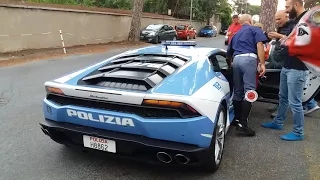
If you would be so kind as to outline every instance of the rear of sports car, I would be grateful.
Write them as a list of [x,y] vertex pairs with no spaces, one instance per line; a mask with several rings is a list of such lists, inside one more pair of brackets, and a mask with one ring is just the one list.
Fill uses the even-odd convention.
[[202,164],[211,158],[213,150],[212,138],[214,131],[216,114],[215,110],[219,108],[219,103],[209,101],[205,99],[192,96],[181,87],[183,82],[193,66],[188,59],[171,55],[132,55],[116,58],[111,61],[87,68],[56,80],[45,83],[47,95],[43,102],[44,122],[40,123],[43,132],[57,142],[65,145],[86,148],[124,156],[132,157],[154,162],[160,162],[169,164]]

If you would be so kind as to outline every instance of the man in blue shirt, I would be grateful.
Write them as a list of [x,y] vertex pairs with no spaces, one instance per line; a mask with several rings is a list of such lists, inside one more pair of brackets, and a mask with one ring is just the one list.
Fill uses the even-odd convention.
[[252,16],[245,14],[240,16],[240,23],[242,24],[242,28],[233,36],[228,48],[227,52],[229,67],[231,67],[231,62],[233,67],[234,91],[234,95],[233,102],[235,113],[235,117],[234,121],[238,131],[243,132],[250,136],[255,136],[255,131],[250,128],[247,121],[249,115],[253,104],[245,99],[248,99],[244,97],[246,92],[251,91],[255,91],[257,87],[257,67],[259,63],[260,69],[260,76],[264,75],[266,69],[264,56],[265,52],[263,42],[268,39],[260,28],[253,25]]

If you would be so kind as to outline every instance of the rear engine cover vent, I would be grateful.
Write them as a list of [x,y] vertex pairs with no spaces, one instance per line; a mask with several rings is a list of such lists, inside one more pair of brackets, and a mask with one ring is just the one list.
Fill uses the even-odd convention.
[[175,72],[179,68],[183,66],[188,60],[180,57],[169,55],[148,55],[144,54],[144,55],[129,56],[117,58],[106,65],[102,67],[91,73],[82,79],[78,81],[78,85],[89,85],[120,89],[135,90],[142,91],[146,91],[152,88],[163,81],[167,77]]

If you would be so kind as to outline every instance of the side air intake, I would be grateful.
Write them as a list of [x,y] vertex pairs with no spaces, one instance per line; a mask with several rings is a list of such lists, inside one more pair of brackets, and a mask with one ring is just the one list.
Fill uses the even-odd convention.
[[142,54],[144,55],[129,56],[121,57],[111,61],[111,62],[104,66],[91,73],[79,81],[77,85],[90,85],[121,89],[134,90],[142,91],[146,91],[152,88],[161,82],[167,77],[175,72],[179,68],[185,64],[188,60],[184,58],[172,55],[158,55]]

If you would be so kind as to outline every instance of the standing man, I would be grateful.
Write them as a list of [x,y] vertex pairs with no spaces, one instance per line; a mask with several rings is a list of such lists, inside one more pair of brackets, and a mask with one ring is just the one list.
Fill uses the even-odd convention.
[[228,44],[230,44],[231,40],[235,33],[239,31],[241,28],[242,27],[240,23],[239,24],[239,19],[238,15],[233,15],[232,20],[232,24],[229,26],[227,34],[228,38]]
[[[250,128],[247,121],[252,107],[252,103],[244,99],[245,93],[252,90],[256,91],[257,81],[257,67],[260,59],[260,76],[264,76],[265,70],[264,47],[263,42],[268,39],[260,28],[253,25],[252,17],[246,13],[240,17],[240,21],[242,28],[235,34],[230,43],[227,52],[229,68],[233,64],[234,94],[233,102],[235,113],[235,122],[237,126],[237,130],[251,136],[255,136],[255,131]],[[233,57],[233,63],[232,62]]]
[[[282,69],[283,65],[284,64],[279,62],[284,62],[284,59],[288,57],[287,54],[283,55],[282,53],[281,55],[281,50],[279,47],[281,43],[280,40],[281,39],[285,36],[288,36],[291,32],[294,27],[294,24],[292,20],[290,22],[288,15],[287,15],[285,10],[281,10],[275,13],[275,21],[277,28],[277,32],[271,32],[268,34],[269,38],[272,38],[276,40],[276,45],[277,47],[274,51],[270,58],[271,59],[272,59],[274,65],[272,68]],[[275,107],[268,108],[269,113],[270,112],[274,112],[270,115],[273,119],[277,114],[278,105],[273,106]]]
[[[293,115],[293,131],[280,137],[282,140],[293,141],[304,140],[304,115],[303,111],[302,102],[303,89],[305,85],[308,70],[302,61],[297,58],[292,56],[288,56],[284,61],[284,65],[281,71],[280,78],[280,82],[279,105],[278,112],[276,116],[272,122],[264,123],[263,122],[262,127],[267,128],[279,130],[283,130],[283,123],[287,116],[287,110],[289,105],[292,111]],[[301,18],[306,12],[303,6],[303,0],[286,0],[286,13],[289,13],[289,18],[291,19],[295,18],[293,21],[294,25],[298,23]],[[276,38],[275,33],[270,33],[269,36]],[[282,34],[281,40],[287,37]]]
[[[295,25],[294,22],[294,20],[289,20],[289,19],[285,11],[286,10],[279,10],[275,15],[275,20],[277,27],[278,25],[277,33],[273,32],[269,33],[269,36],[273,38],[276,38],[277,42],[277,45],[281,46],[279,40],[284,36],[282,35],[288,36],[291,32]],[[303,107],[305,115],[313,112],[316,110],[320,109],[320,108],[317,103],[313,98],[311,101],[310,101]],[[277,49],[279,49],[280,48],[276,48],[274,54],[273,52],[272,58],[273,60],[279,62],[284,60],[288,56],[279,55],[279,53],[277,53]],[[274,118],[277,114],[277,110],[278,106],[277,104],[276,106],[268,109],[268,111],[274,112],[270,116]],[[283,65],[282,63],[281,67],[281,69]],[[275,61],[274,64],[277,64]],[[279,59],[278,61],[276,60]]]

